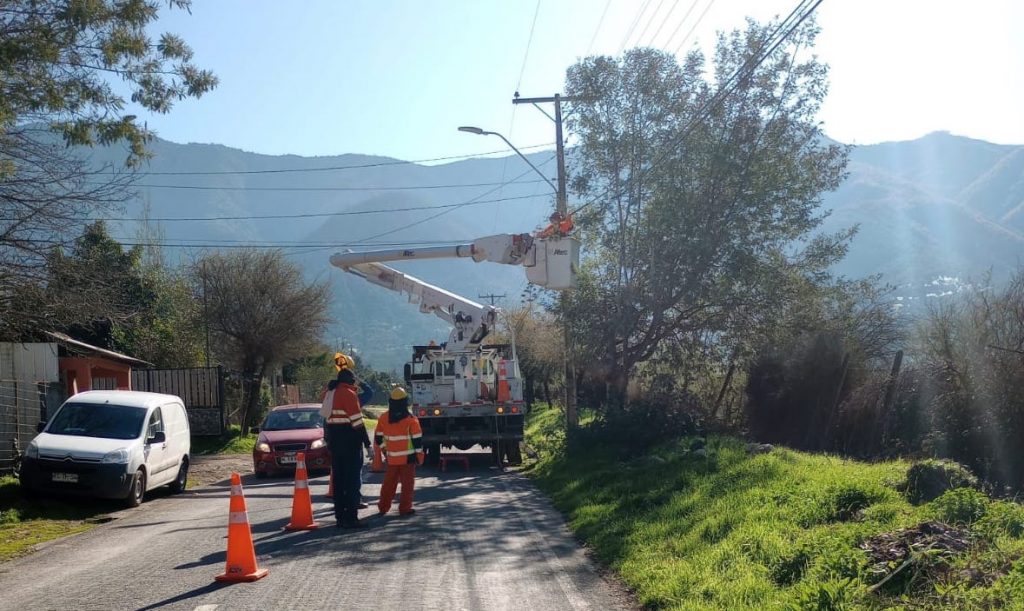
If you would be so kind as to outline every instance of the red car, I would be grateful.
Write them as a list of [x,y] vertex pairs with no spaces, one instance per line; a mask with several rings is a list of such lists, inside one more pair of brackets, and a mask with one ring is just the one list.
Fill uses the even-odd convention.
[[299,404],[274,407],[258,429],[259,435],[253,451],[253,461],[254,471],[258,478],[281,472],[294,472],[297,452],[304,452],[307,469],[311,472],[328,472],[330,468],[330,455],[324,439],[323,418],[319,415],[320,404]]

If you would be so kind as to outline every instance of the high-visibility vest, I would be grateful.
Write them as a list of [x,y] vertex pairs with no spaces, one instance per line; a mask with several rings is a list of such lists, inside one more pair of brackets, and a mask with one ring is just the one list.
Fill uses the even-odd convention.
[[375,432],[375,437],[386,454],[388,465],[402,465],[407,464],[411,456],[416,455],[415,463],[423,463],[422,431],[419,421],[415,416],[409,415],[394,423],[390,423],[389,414],[385,412],[378,420]]
[[363,427],[363,419],[358,398],[358,391],[354,386],[340,382],[334,390],[333,395],[332,409],[326,421],[327,425],[348,425],[354,428]]

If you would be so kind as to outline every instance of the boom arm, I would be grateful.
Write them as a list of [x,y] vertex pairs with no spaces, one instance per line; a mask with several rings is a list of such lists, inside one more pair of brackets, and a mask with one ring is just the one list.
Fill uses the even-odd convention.
[[477,262],[488,261],[512,265],[529,264],[528,257],[532,251],[534,239],[530,234],[499,234],[478,239],[469,244],[450,246],[381,250],[364,252],[335,253],[330,260],[333,265],[347,270],[355,264],[373,262],[443,258],[471,258]]
[[453,326],[448,345],[448,350],[461,350],[477,346],[493,329],[497,320],[497,308],[487,305],[482,305],[377,262],[352,263],[343,266],[336,263],[336,258],[343,255],[335,255],[330,259],[333,264],[376,285],[401,293],[407,294],[411,303],[418,303],[421,312],[432,313]]
[[469,244],[360,252],[335,253],[330,259],[331,264],[385,288],[408,295],[410,302],[418,303],[422,312],[433,313],[455,327],[448,343],[452,349],[478,345],[495,326],[498,310],[491,306],[484,306],[382,264],[383,261],[435,259],[440,258],[471,258],[477,262],[487,261],[510,265],[525,266],[527,279],[534,284],[556,290],[568,289],[575,285],[576,272],[579,262],[579,243],[573,238],[557,236],[535,238],[528,234],[498,234],[477,239]]

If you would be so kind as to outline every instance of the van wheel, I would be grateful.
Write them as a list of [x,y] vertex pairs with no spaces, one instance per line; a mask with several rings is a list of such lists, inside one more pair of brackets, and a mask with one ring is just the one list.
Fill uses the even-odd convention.
[[125,500],[127,507],[138,507],[143,501],[146,488],[146,476],[144,470],[140,468],[136,473],[133,479],[130,491],[128,496]]
[[189,460],[187,456],[184,456],[176,479],[175,479],[170,486],[171,494],[178,494],[182,492],[186,489],[189,465]]

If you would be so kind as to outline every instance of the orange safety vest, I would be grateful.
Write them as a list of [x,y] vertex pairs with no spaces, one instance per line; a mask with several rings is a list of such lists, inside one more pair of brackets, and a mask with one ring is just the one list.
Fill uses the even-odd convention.
[[353,428],[363,427],[363,419],[358,398],[358,392],[354,386],[340,382],[334,390],[332,408],[326,421],[327,425],[349,425]]
[[422,464],[424,456],[422,445],[422,431],[419,421],[415,416],[409,415],[395,423],[389,422],[389,415],[386,411],[378,420],[375,432],[375,438],[386,454],[388,465],[403,465],[409,463],[409,457],[415,454],[417,463]]

